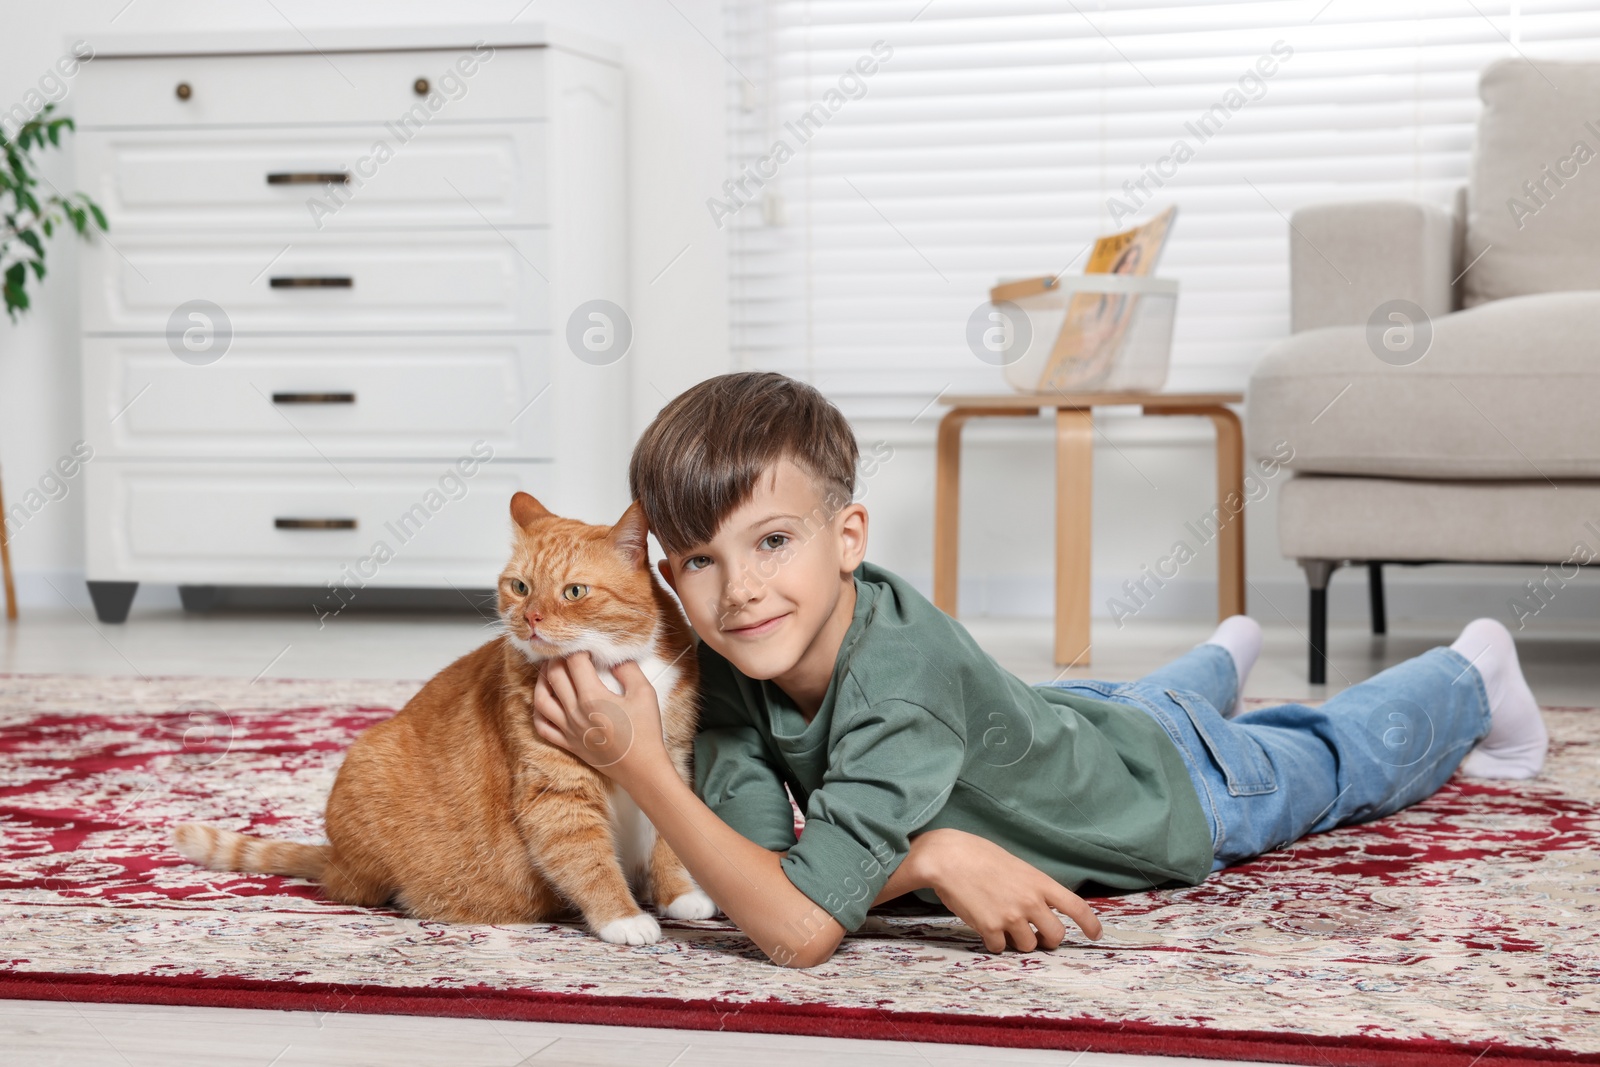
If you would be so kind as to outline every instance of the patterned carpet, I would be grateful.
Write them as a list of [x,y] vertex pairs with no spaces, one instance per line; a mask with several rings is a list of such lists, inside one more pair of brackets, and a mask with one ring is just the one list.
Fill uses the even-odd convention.
[[1530,783],[1454,780],[1428,801],[1375,824],[1338,830],[1213,875],[1203,886],[1093,900],[1107,931],[1101,943],[1072,939],[1052,954],[988,956],[960,921],[943,916],[877,916],[828,963],[807,973],[775,968],[725,923],[664,921],[668,939],[644,948],[606,945],[571,926],[451,926],[326,903],[304,881],[203,872],[185,863],[166,844],[172,824],[197,819],[299,840],[319,840],[321,807],[348,739],[404,702],[414,684],[0,676],[0,996],[537,1019],[1274,1060],[1313,1064],[1600,1063],[1600,710],[1546,709],[1554,744],[1544,776]]

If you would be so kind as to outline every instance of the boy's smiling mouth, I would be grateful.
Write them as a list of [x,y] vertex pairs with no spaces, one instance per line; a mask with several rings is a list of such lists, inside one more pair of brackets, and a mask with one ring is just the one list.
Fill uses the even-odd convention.
[[761,636],[776,628],[779,622],[791,613],[785,613],[764,621],[743,627],[727,627],[724,632],[740,636]]

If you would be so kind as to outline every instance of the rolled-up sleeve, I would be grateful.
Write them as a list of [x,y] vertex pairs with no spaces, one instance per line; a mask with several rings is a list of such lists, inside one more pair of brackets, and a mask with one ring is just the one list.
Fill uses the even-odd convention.
[[957,729],[920,705],[894,699],[855,711],[830,740],[828,767],[822,786],[809,795],[804,832],[781,863],[789,880],[849,931],[861,926],[874,899],[909,851],[910,837],[942,810],[954,786],[964,761],[964,737]]

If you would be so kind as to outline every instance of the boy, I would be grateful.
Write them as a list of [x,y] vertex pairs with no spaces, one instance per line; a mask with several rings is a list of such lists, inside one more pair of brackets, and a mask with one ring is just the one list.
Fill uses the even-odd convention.
[[[866,562],[867,509],[852,500],[858,451],[849,423],[816,389],[777,373],[733,373],[703,381],[669,403],[640,438],[630,463],[630,485],[666,555],[657,565],[696,629],[704,708],[696,743],[693,791],[677,777],[662,746],[656,694],[635,662],[612,668],[623,694],[602,685],[586,652],[548,663],[534,694],[539,734],[597,766],[631,795],[714,901],[777,964],[806,967],[825,961],[873,905],[911,891],[942,902],[980,934],[989,950],[1055,948],[1066,935],[1058,911],[1095,939],[1102,927],[1074,889],[1088,883],[1126,890],[1197,884],[1210,872],[1317,832],[1390,814],[1433,793],[1467,757],[1467,773],[1526,778],[1542,766],[1546,734],[1505,627],[1485,618],[1470,624],[1451,648],[1434,648],[1312,708],[1294,704],[1231,714],[1260,644],[1259,626],[1238,615],[1180,659],[1136,683],[1065,682],[1032,687],[1004,670],[961,627],[894,574]],[[808,817],[796,841],[785,784]]]

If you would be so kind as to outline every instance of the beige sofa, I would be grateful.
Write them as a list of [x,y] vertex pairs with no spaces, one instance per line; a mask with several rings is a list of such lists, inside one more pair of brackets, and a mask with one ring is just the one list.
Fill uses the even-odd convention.
[[[1326,589],[1332,573],[1344,563],[1367,563],[1375,633],[1384,633],[1382,567],[1385,562],[1573,564],[1600,542],[1600,324],[1600,64],[1508,58],[1487,67],[1479,78],[1482,103],[1469,182],[1450,209],[1426,203],[1395,201],[1326,204],[1295,211],[1291,226],[1291,336],[1273,345],[1252,374],[1247,393],[1246,447],[1263,459],[1287,441],[1294,453],[1278,504],[1280,550],[1302,564],[1310,586],[1310,679],[1325,681]],[[1505,604],[1485,603],[1482,614],[1504,613]]]

